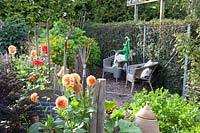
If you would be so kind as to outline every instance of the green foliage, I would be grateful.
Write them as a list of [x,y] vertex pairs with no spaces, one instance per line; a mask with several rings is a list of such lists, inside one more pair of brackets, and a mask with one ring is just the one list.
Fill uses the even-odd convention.
[[107,23],[108,22],[113,22],[126,21],[131,18],[133,18],[133,9],[132,7],[128,8],[126,6],[126,1],[124,0],[105,0],[101,1],[97,1],[96,8],[94,15],[94,20],[97,22]]
[[42,123],[40,122],[38,122],[33,124],[29,127],[28,132],[29,133],[39,133],[39,129],[42,125]]
[[[77,60],[76,59],[78,55],[78,49],[82,47],[91,47],[91,52],[88,60],[87,65],[89,68],[93,68],[99,63],[100,57],[100,51],[96,41],[95,40],[84,35],[85,31],[82,30],[76,27],[73,27],[72,32],[68,40],[67,45],[67,67],[72,71],[74,71],[75,67],[75,64],[77,64]],[[50,44],[51,59],[52,63],[58,64],[59,65],[63,65],[64,45],[64,39],[66,36],[67,32],[68,32],[70,27],[61,21],[59,21],[55,23],[53,28],[50,31]],[[46,44],[46,40],[41,43],[44,45]]]
[[[79,17],[82,11],[86,11],[86,19],[92,21],[103,23],[112,22],[120,22],[129,20],[133,20],[134,16],[134,6],[128,7],[126,5],[127,0],[74,0],[76,1],[68,0],[70,1],[62,0],[56,1],[52,0],[44,1],[46,0],[35,1],[37,0],[27,1],[28,0],[12,1],[4,0],[0,2],[0,6],[1,10],[0,15],[0,19],[5,20],[10,17],[15,18],[24,19],[28,24],[32,24],[35,22],[46,22],[49,17],[52,22],[58,21],[60,18],[64,17],[63,14],[66,13],[65,18],[78,24]],[[194,2],[193,6],[192,6],[188,0],[166,0],[165,3],[165,18],[178,19],[185,19],[189,14],[189,9],[193,7],[194,8],[194,16],[199,18],[200,10],[198,0],[193,0]],[[139,10],[138,8],[139,16],[138,14],[139,20],[151,20],[157,18],[159,18],[160,4],[159,2],[154,2],[150,3],[144,4],[139,5]]]
[[[25,55],[21,55],[20,54],[19,59],[15,59],[15,68],[17,76],[20,80],[26,82],[26,89],[24,90],[24,94],[25,94],[30,91],[35,90],[43,90],[47,89],[47,85],[49,87],[51,85],[48,79],[47,70],[47,64],[48,63],[44,62],[44,65],[38,66],[32,64],[32,61],[37,58],[32,58]],[[39,55],[41,56],[38,56],[38,59],[42,60],[43,59],[48,58],[44,56]]]
[[129,119],[130,116],[129,115],[126,107],[118,108],[116,108],[117,104],[117,102],[115,101],[108,101],[107,103],[106,101],[105,107],[107,115],[106,117],[107,119],[105,121],[105,127],[106,133],[116,132],[119,131],[119,133],[141,133],[141,131],[139,127],[133,122],[132,123]]
[[177,1],[171,0],[167,0],[165,4],[165,16],[166,18],[175,19],[185,19],[185,17],[189,14],[190,2],[187,0],[175,0]]
[[35,22],[46,22],[49,17],[51,22],[53,22],[57,21],[61,18],[64,17],[63,14],[66,13],[66,14],[65,18],[76,23],[76,25],[80,15],[80,11],[84,11],[86,10],[90,19],[92,16],[92,7],[96,7],[91,5],[96,1],[84,0],[85,1],[79,0],[74,1],[70,0],[66,1],[67,0],[61,0],[57,1],[51,0],[42,0],[36,1],[38,0],[33,0],[29,1],[29,0],[12,1],[2,0],[4,1],[0,1],[1,12],[0,13],[0,19],[4,20],[10,17],[14,18],[25,19],[25,20],[28,24],[32,24]]
[[[196,34],[192,33],[191,37],[188,33],[177,34],[176,36],[176,40],[177,44],[176,45],[176,49],[179,55],[179,63],[181,63],[185,61],[186,55],[188,56],[188,61],[190,64],[190,68],[189,68],[187,77],[188,81],[188,88],[190,91],[190,88],[199,90],[198,89],[200,86],[199,78],[200,76],[200,44],[199,46],[200,38],[200,31],[199,33],[200,28],[198,28],[195,33]],[[182,67],[183,68],[185,68],[184,64]],[[192,92],[195,93],[197,92]]]
[[28,33],[26,24],[24,23],[26,22],[20,22],[22,21],[13,20],[15,21],[11,21],[5,22],[6,23],[2,24],[2,28],[0,28],[0,52],[3,53],[4,53],[9,50],[7,48],[10,46],[8,45],[13,45],[17,47],[17,48],[18,53],[22,53],[26,52],[26,47],[25,43],[27,39],[27,33]]
[[101,52],[98,44],[95,40],[91,47],[91,50],[89,58],[87,63],[87,67],[90,68],[94,68],[98,65],[99,65],[101,54]]
[[130,103],[130,107],[132,110],[131,114],[132,114],[133,118],[135,114],[140,108],[144,106],[147,101],[150,101],[150,105],[159,123],[159,125],[160,131],[165,133],[172,132],[182,132],[190,130],[194,130],[198,129],[200,120],[199,104],[197,104],[196,98],[190,99],[188,102],[177,94],[175,94],[171,95],[168,91],[163,89],[164,88],[160,88],[153,92],[152,91],[148,93],[145,89],[141,92],[140,93],[136,93],[133,98],[134,103]]
[[117,109],[112,112],[111,116],[112,118],[116,118],[119,119],[124,118],[125,114],[125,110],[122,108],[118,109]]
[[[64,129],[67,130],[73,131],[80,130],[88,130],[89,126],[90,121],[91,123],[90,113],[94,112],[95,111],[92,107],[91,103],[89,102],[88,104],[88,101],[91,101],[91,96],[88,92],[85,97],[81,97],[79,100],[76,96],[72,96],[71,99],[72,99],[71,103],[67,109],[63,110],[58,109],[57,111],[58,115],[60,115],[64,120],[65,124]],[[80,92],[81,94],[82,96],[82,92]]]
[[114,119],[109,119],[111,120],[106,120],[105,123],[105,129],[106,133],[110,133],[113,132],[114,129],[116,125],[116,120]]
[[126,120],[121,119],[120,121],[119,119],[119,123],[120,133],[142,133],[142,132],[138,127],[137,125],[136,127],[136,124],[132,122],[130,122]]
[[196,18],[200,18],[200,2],[199,4],[198,0],[194,0],[194,13],[196,14],[194,14]]
[[177,41],[176,47],[177,53],[178,51],[179,58],[178,62],[181,64],[183,64],[182,66],[183,70],[185,67],[184,62],[187,55],[188,58],[188,65],[189,63],[187,78],[187,94],[189,97],[193,97],[194,95],[199,96],[200,80],[200,48],[199,41],[200,43],[200,31],[199,33],[200,28],[199,27],[196,31],[192,31],[190,36],[188,33],[177,34],[176,37],[176,43]]
[[113,119],[108,119],[110,120],[106,120],[105,125],[105,129],[106,133],[110,133],[115,131],[118,130],[119,130],[119,133],[142,133],[141,129],[137,126],[139,125],[136,125],[136,123],[128,121],[128,120],[121,119],[117,120]]
[[[96,7],[94,11],[94,21],[97,22],[103,23],[112,22],[120,22],[129,20],[133,20],[134,14],[133,15],[134,6],[128,7],[126,5],[127,0],[110,0],[104,1],[106,0],[100,0],[102,1],[97,1]],[[172,0],[169,0],[165,1],[165,18],[172,19],[185,19],[189,14],[189,9],[192,6],[188,0],[175,0],[177,1]],[[146,20],[148,21],[157,18],[159,18],[160,4],[160,2],[151,2],[153,3],[142,4],[138,6],[138,16],[139,20]],[[198,12],[200,11],[196,3],[198,3],[197,0],[193,0],[197,2],[194,3],[194,9],[197,13]]]
[[115,101],[107,101],[105,104],[105,110],[112,110],[117,107],[117,102]]

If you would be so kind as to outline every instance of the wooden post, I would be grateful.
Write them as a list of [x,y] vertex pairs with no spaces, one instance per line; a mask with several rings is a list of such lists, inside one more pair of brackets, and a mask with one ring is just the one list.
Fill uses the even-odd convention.
[[48,74],[49,78],[48,78],[50,82],[50,69],[51,65],[50,60],[50,45],[49,32],[49,21],[50,17],[47,21],[46,26],[47,35],[46,36],[47,40],[48,54]]
[[70,35],[73,29],[72,30],[73,26],[73,23],[72,25],[71,23],[70,28],[68,32],[66,38],[65,36],[64,45],[64,74],[68,73],[67,72],[67,54],[66,56],[67,48],[67,42],[70,37]]
[[85,96],[85,92],[86,84],[86,64],[81,65],[83,66],[83,70],[82,79],[83,93],[83,98]]
[[57,71],[58,67],[55,63],[54,67],[55,69],[54,70],[53,77],[54,89],[60,89],[58,82]]
[[38,40],[38,26],[36,22],[35,25],[35,33],[34,31],[35,35],[35,39],[36,51],[36,55],[38,56],[39,55],[39,51]]
[[97,133],[102,133],[106,132],[104,130],[104,126],[105,112],[104,113],[105,109],[105,99],[106,83],[106,79],[98,79],[98,89],[97,89],[99,92],[97,106],[98,107],[97,112]]
[[68,38],[66,37],[64,41],[64,74],[66,74],[66,73],[67,63],[66,65],[67,61],[67,57],[66,55],[67,49],[67,42]]
[[103,133],[105,132],[104,129],[105,110],[104,106],[105,104],[105,97],[106,83],[106,79],[97,79],[97,83],[94,94],[93,99],[93,106],[96,111],[96,112],[93,113],[92,118],[92,122],[90,126],[90,133]]
[[94,92],[92,101],[94,110],[96,111],[92,113],[92,120],[89,126],[89,133],[96,133],[97,123],[97,111],[98,105],[97,107],[98,96],[98,92],[100,91],[97,90],[98,86],[98,84],[96,88],[95,87],[95,92]]
[[[31,32],[29,30],[28,35],[28,46],[30,46],[30,36]],[[29,48],[28,51],[29,54],[31,52]]]

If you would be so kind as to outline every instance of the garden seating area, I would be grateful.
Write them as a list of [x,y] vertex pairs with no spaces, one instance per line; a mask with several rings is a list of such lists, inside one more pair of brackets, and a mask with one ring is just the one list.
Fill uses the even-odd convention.
[[149,62],[141,64],[129,65],[128,67],[126,79],[126,85],[127,87],[127,83],[129,80],[132,84],[131,89],[131,95],[134,87],[134,85],[135,81],[138,80],[142,82],[147,82],[149,85],[152,91],[153,89],[153,88],[151,84],[151,78],[158,64],[158,62],[151,62],[151,60],[149,64]]
[[[29,0],[15,1],[5,1],[1,2],[0,25],[0,133],[200,133],[200,31],[200,2],[196,0],[185,1],[144,0],[135,1],[131,0],[105,0],[97,1],[85,0],[57,1],[51,0],[43,1]],[[157,18],[160,11],[160,19]]]

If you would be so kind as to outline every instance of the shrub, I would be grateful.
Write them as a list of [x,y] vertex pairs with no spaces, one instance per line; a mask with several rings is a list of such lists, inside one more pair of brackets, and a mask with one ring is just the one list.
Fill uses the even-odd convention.
[[9,45],[13,45],[17,47],[18,51],[18,53],[26,52],[25,47],[26,47],[27,33],[28,33],[26,24],[24,23],[26,22],[21,22],[16,20],[14,21],[10,21],[0,24],[2,28],[0,28],[0,52],[4,53],[6,52]]
[[141,92],[134,95],[133,100],[134,102],[129,105],[132,111],[131,113],[133,117],[137,111],[142,107],[144,106],[147,101],[150,101],[150,105],[159,123],[159,127],[161,131],[161,132],[165,133],[174,132],[181,132],[193,130],[198,130],[200,119],[199,105],[197,103],[195,98],[191,99],[188,102],[177,94],[173,94],[173,95],[168,92],[168,90],[163,90],[165,89],[161,88],[152,93],[152,91],[148,93],[145,89]]
[[[92,38],[85,36],[85,31],[82,30],[74,26],[71,34],[68,40],[67,45],[67,67],[74,72],[75,64],[78,64],[76,59],[77,57],[78,52],[78,48],[86,46],[90,46],[91,47],[91,51],[89,59],[87,63],[88,67],[90,68],[94,68],[98,63],[100,59],[100,52],[99,47],[96,41]],[[55,23],[53,28],[50,31],[50,41],[51,57],[52,63],[58,64],[59,65],[63,65],[64,46],[64,39],[66,36],[67,31],[68,33],[69,27],[60,21],[59,21]],[[43,44],[46,45],[46,41],[47,40],[43,41]]]

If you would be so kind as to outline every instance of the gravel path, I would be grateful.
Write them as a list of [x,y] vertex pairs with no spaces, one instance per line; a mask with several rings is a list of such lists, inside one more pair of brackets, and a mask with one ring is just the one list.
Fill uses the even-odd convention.
[[[131,83],[129,82],[127,87],[125,87],[126,78],[125,77],[125,73],[123,73],[121,78],[116,82],[115,77],[114,79],[111,73],[105,73],[106,83],[107,84],[106,89],[106,100],[111,101],[117,101],[119,106],[121,106],[125,103],[127,102],[131,102],[132,101],[132,97],[130,96],[131,88]],[[90,70],[90,72],[91,74],[98,78],[101,78],[102,74],[102,68],[96,68],[98,69]],[[142,89],[142,88],[141,84],[137,84],[136,82],[135,87],[133,91],[133,94],[138,91]]]

